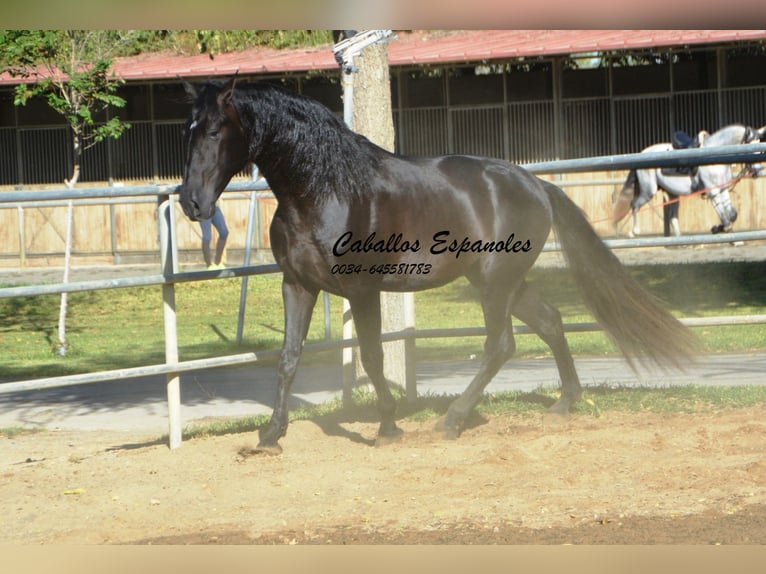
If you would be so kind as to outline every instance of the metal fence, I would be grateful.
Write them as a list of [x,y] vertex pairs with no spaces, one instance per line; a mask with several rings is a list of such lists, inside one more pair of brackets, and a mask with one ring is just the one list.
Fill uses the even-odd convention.
[[[654,94],[635,96],[551,99],[478,105],[449,105],[394,109],[397,151],[406,155],[425,156],[460,153],[502,158],[521,163],[634,153],[652,144],[669,140],[673,132],[681,129],[693,134],[703,129],[711,132],[726,124],[739,122],[759,127],[766,124],[766,86]],[[137,121],[117,140],[109,139],[83,152],[81,182],[127,181],[132,182],[167,182],[180,180],[184,157],[181,119],[157,121]],[[0,185],[34,185],[61,182],[72,174],[67,127],[59,126],[28,128],[0,128]]]
[[[180,446],[182,427],[180,416],[180,373],[198,369],[246,364],[277,354],[276,350],[181,362],[178,358],[175,309],[175,284],[184,282],[279,273],[276,265],[245,266],[221,271],[178,272],[174,251],[174,196],[178,186],[143,186],[145,187],[101,190],[65,190],[41,192],[48,200],[100,198],[106,194],[126,196],[156,196],[160,199],[158,217],[160,232],[161,273],[127,279],[65,283],[61,284],[4,288],[0,289],[0,298],[152,285],[162,285],[166,349],[165,364],[60,377],[1,383],[0,394],[161,374],[166,376],[169,414],[169,441],[171,449]],[[766,143],[749,146],[732,146],[710,150],[688,150],[655,154],[636,154],[527,165],[528,170],[540,173],[565,172],[583,172],[602,169],[604,165],[620,168],[655,165],[687,165],[691,163],[756,162],[766,158]],[[721,235],[606,241],[613,248],[655,245],[663,246],[766,239],[766,230]],[[417,331],[414,327],[383,335],[383,341],[426,338],[483,335],[484,328]],[[766,323],[766,315],[752,315],[745,317],[715,317],[699,319],[681,319],[686,324],[692,326],[707,326],[748,323],[753,324]],[[357,342],[351,338],[305,346],[306,351],[354,346]],[[21,202],[29,199],[29,192],[0,193],[0,202]],[[599,326],[592,322],[565,325],[567,332],[597,330]],[[231,190],[259,189],[259,184],[251,182],[229,186]],[[416,396],[414,379],[408,377],[406,384],[408,397]],[[526,327],[515,327],[513,332],[521,334],[530,332]],[[409,352],[404,360],[410,364],[415,358]],[[558,246],[551,244],[545,248],[554,251]],[[405,372],[414,373],[414,369],[408,368]]]
[[477,106],[448,106],[395,109],[398,152],[412,155],[439,155],[449,153],[470,153],[507,159],[516,163],[523,163],[635,153],[655,143],[669,141],[673,131],[683,130],[693,134],[703,129],[711,132],[729,123],[744,123],[758,127],[766,124],[766,87],[756,87],[614,97],[568,98],[557,102],[552,99]]

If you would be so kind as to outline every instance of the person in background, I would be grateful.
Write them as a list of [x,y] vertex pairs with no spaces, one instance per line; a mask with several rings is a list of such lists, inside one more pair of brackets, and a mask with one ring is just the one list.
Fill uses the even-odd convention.
[[[202,233],[202,251],[205,264],[208,270],[223,269],[225,266],[222,261],[227,240],[229,233],[224,216],[218,205],[216,205],[215,210],[211,218],[200,221]],[[218,236],[215,249],[215,255],[214,258],[211,251],[212,233],[212,227],[215,226]]]

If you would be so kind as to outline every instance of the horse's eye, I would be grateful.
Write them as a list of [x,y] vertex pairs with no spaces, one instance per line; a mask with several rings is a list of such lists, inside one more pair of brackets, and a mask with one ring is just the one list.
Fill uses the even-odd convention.
[[220,134],[221,133],[217,130],[210,130],[207,135],[211,139],[218,139]]

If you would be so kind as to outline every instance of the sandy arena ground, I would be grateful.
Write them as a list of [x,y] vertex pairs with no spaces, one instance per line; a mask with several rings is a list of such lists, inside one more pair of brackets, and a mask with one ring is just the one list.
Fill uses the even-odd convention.
[[402,443],[373,447],[376,423],[333,419],[293,423],[282,443],[284,454],[274,457],[247,454],[258,438],[252,433],[189,440],[173,452],[155,438],[134,433],[47,431],[0,439],[0,540],[16,544],[450,544],[675,543],[696,544],[759,544],[766,541],[766,462],[764,450],[766,406],[701,415],[609,414],[598,417],[579,415],[565,423],[549,424],[541,417],[477,417],[457,441],[443,441],[429,432],[433,423],[402,422],[406,434]]

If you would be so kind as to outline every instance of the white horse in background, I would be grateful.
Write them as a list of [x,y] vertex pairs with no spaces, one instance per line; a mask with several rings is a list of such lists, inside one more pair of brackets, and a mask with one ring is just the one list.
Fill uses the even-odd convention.
[[[658,190],[663,190],[674,199],[701,190],[705,190],[705,196],[710,200],[720,219],[721,223],[712,228],[712,232],[730,231],[737,217],[737,212],[731,201],[730,192],[737,180],[733,175],[731,165],[702,165],[696,168],[677,169],[657,168],[635,169],[630,171],[626,181],[613,203],[613,222],[616,234],[619,234],[618,224],[631,212],[633,216],[633,226],[628,236],[634,237],[640,234],[637,217],[638,211],[655,196]],[[739,124],[724,127],[712,134],[701,130],[696,139],[695,146],[706,148],[720,146],[755,143],[766,139],[766,126],[756,129]],[[644,149],[641,153],[669,151],[676,149],[672,143],[658,143]],[[671,232],[675,235],[680,235],[680,226],[676,216],[670,222]],[[762,166],[748,166],[754,176],[760,172]]]

